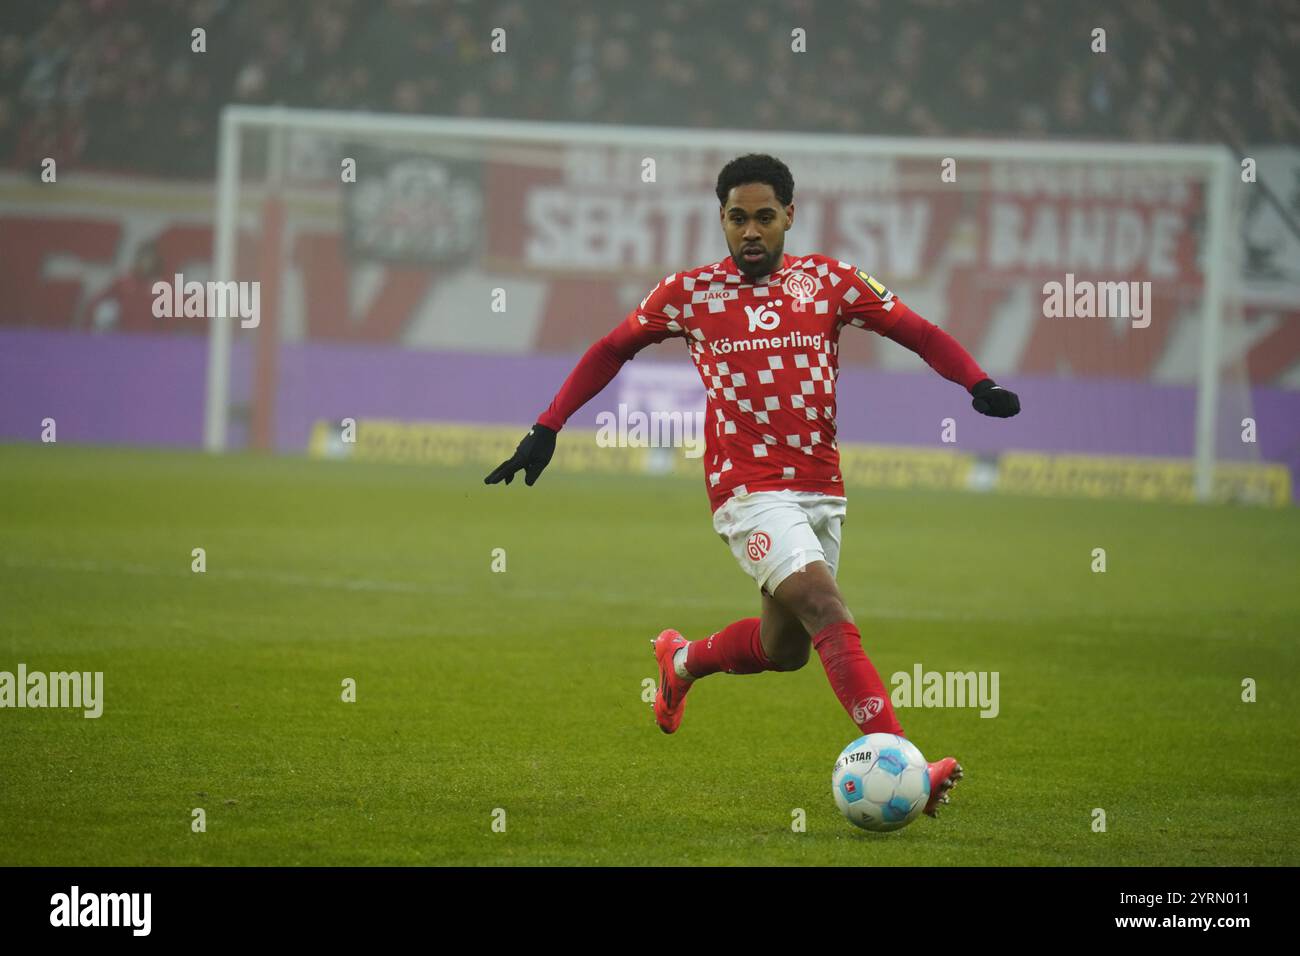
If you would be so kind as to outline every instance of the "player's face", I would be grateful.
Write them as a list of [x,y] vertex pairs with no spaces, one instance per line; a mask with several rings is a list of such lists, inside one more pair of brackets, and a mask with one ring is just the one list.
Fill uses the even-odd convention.
[[729,250],[741,273],[751,278],[767,275],[778,268],[782,260],[785,233],[793,223],[794,205],[781,206],[770,184],[756,183],[733,187],[720,211],[720,215]]

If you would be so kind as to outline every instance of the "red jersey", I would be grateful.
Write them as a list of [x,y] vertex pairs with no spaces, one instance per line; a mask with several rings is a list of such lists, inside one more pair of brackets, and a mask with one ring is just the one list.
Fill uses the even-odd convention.
[[836,389],[839,334],[846,325],[869,329],[896,340],[918,352],[941,373],[969,389],[987,375],[953,339],[911,311],[876,279],[844,262],[817,253],[797,258],[786,254],[778,271],[752,280],[740,273],[732,258],[666,277],[614,331],[591,347],[538,423],[556,429],[610,381],[622,364],[647,345],[681,337],[707,389],[705,473],[711,508],[716,511],[731,495],[773,490],[806,491],[838,496],[844,494],[836,436]]

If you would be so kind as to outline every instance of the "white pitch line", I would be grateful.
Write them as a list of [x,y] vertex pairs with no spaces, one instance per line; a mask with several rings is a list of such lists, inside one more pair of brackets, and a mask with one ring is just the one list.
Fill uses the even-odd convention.
[[[210,569],[203,574],[212,577],[246,582],[329,590],[372,591],[396,593],[438,595],[468,595],[468,588],[417,582],[369,579],[352,579],[268,570],[228,569]],[[29,560],[7,558],[2,561],[7,568],[182,578],[195,572],[131,563],[84,560],[41,559]],[[967,616],[938,611],[877,609],[868,617],[925,620],[965,620]],[[607,604],[634,604],[645,601],[652,590],[648,587],[643,592],[617,591],[584,592],[581,599]],[[673,594],[668,603],[673,607],[714,608],[733,608],[736,602],[732,600]],[[520,589],[496,596],[502,598],[575,600],[575,593],[550,589]]]
[[[405,581],[358,578],[353,579],[269,570],[231,569],[212,569],[203,573],[207,576],[244,582],[337,591],[381,592],[433,596],[469,596],[467,587]],[[133,563],[80,560],[3,558],[0,562],[7,568],[181,578],[195,573]],[[855,617],[869,622],[881,620],[992,623],[1000,622],[1027,623],[1036,618],[1030,614],[999,615],[966,611],[955,612],[936,609],[871,607],[855,611]],[[1117,615],[1077,610],[1063,610],[1059,612],[1036,615],[1042,620],[1059,620],[1064,615],[1081,624],[1095,624],[1106,620],[1116,631],[1152,634],[1160,630],[1142,622],[1129,621]],[[583,591],[581,600],[611,605],[634,605],[649,600],[651,587],[643,591]],[[721,610],[734,614],[737,602],[733,600],[682,595],[674,593],[665,603],[669,609],[684,607]],[[493,594],[495,599],[574,601],[578,592],[552,589],[517,589],[505,594]]]

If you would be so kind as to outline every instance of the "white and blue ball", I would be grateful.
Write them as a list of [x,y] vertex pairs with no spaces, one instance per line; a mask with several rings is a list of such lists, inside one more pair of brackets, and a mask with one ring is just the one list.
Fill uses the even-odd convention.
[[923,810],[930,796],[930,783],[926,759],[915,745],[905,738],[885,733],[876,733],[860,737],[846,746],[835,763],[832,779],[833,796],[837,806],[849,822],[868,831],[881,832],[899,829],[913,821]]

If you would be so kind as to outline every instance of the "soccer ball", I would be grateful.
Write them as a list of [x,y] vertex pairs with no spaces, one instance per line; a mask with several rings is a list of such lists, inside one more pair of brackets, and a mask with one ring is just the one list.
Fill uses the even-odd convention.
[[895,830],[906,826],[922,812],[929,798],[931,788],[926,760],[917,747],[905,738],[885,733],[876,733],[860,737],[846,746],[835,763],[832,778],[832,791],[837,807],[850,823],[867,831],[880,832]]

